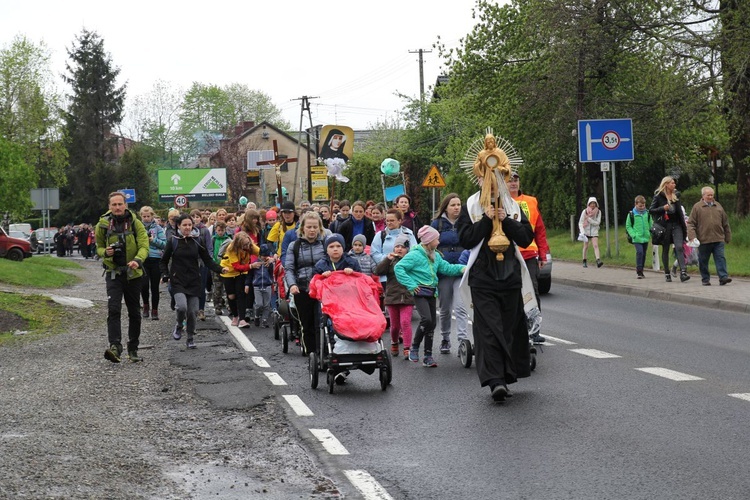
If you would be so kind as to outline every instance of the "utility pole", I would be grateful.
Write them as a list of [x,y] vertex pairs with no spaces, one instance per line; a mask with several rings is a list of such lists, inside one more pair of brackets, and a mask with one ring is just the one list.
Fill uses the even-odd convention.
[[430,53],[433,51],[422,49],[416,50],[410,50],[409,53],[419,53],[419,66],[420,88],[420,101],[424,104],[424,76],[423,63],[424,65],[423,56],[424,53]]
[[[319,98],[315,97],[303,96],[294,100],[301,100],[301,108],[299,128],[299,132],[297,140],[298,144],[296,157],[300,159],[300,152],[301,144],[300,137],[303,131],[302,124],[305,111],[307,111],[309,121],[310,129],[313,129],[310,106],[310,99]],[[307,158],[308,199],[311,185],[311,164],[310,151],[309,147],[310,143],[308,133],[307,144],[308,153]],[[292,189],[292,196],[291,200],[294,201],[296,197],[297,182],[294,182]],[[297,161],[295,168],[294,179],[298,179],[298,169],[301,162]]]

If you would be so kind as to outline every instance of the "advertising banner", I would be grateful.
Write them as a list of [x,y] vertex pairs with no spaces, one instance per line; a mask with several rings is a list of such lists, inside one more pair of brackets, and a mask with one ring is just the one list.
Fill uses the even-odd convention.
[[205,168],[201,169],[158,169],[158,187],[159,201],[173,201],[177,195],[182,195],[191,201],[225,201],[227,197],[227,180],[225,168],[218,168],[210,169]]

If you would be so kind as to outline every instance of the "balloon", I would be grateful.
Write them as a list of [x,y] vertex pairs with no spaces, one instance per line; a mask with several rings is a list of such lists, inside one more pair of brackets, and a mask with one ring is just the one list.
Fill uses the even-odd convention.
[[245,196],[241,196],[238,201],[239,201],[239,204],[243,206],[248,204],[248,200]]
[[390,158],[386,158],[381,164],[380,168],[381,172],[385,175],[394,175],[400,173],[400,164],[397,160]]

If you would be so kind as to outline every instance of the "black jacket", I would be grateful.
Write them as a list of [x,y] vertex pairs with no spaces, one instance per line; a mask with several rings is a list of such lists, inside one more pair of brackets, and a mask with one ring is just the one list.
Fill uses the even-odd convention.
[[[345,241],[345,253],[352,249],[353,235],[353,229],[354,221],[353,216],[341,222],[336,232],[342,235]],[[370,245],[375,235],[375,230],[373,221],[365,216],[363,219],[363,234],[366,239],[366,245]]]
[[682,228],[684,238],[687,238],[687,228],[681,201],[678,194],[678,201],[670,204],[671,206],[670,211],[665,211],[664,206],[668,204],[667,199],[663,192],[661,192],[654,196],[651,206],[649,210],[654,220],[666,225],[675,225],[679,224]]
[[201,288],[201,278],[199,264],[199,259],[214,272],[221,273],[222,269],[220,265],[214,262],[208,252],[196,239],[191,237],[181,238],[175,236],[168,239],[164,254],[160,262],[160,268],[162,275],[168,277],[171,282],[172,293],[183,293],[188,296],[200,296]]

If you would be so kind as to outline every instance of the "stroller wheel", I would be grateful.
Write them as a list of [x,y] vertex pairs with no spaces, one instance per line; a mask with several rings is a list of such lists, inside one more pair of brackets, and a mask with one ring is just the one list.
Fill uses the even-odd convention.
[[318,359],[317,354],[314,352],[310,354],[308,364],[308,369],[310,377],[311,385],[311,389],[316,389],[318,385],[319,374],[318,367]]
[[462,363],[465,368],[470,368],[472,364],[473,353],[473,349],[471,343],[468,339],[462,339],[458,347],[459,355]]
[[282,350],[283,354],[288,352],[289,340],[289,334],[288,329],[286,325],[285,324],[282,328]]
[[334,393],[335,381],[335,376],[331,371],[327,371],[327,378],[329,394],[333,394]]
[[537,362],[536,357],[536,353],[531,353],[530,356],[530,370],[533,371],[535,370]]
[[384,367],[380,369],[379,378],[380,378],[381,390],[384,391],[386,390],[389,384],[389,371],[387,367]]
[[273,327],[274,331],[274,338],[275,340],[279,340],[280,336],[280,321],[278,316],[274,314],[274,323]]
[[390,385],[392,381],[392,358],[389,352],[384,350],[385,354],[385,366],[387,374],[387,385]]

